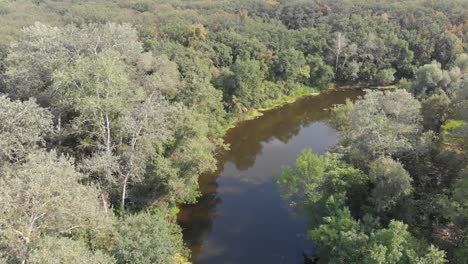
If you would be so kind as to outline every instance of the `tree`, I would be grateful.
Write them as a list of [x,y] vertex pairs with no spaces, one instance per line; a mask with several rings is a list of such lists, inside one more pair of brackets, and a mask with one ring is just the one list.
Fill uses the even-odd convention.
[[359,193],[363,193],[368,183],[368,177],[361,171],[338,159],[336,155],[328,153],[324,156],[319,156],[308,149],[301,152],[301,154],[297,157],[295,167],[285,167],[282,172],[281,177],[277,180],[283,194],[287,197],[300,197],[308,203],[315,203],[322,199],[325,199],[331,195],[338,193],[346,193],[351,196]]
[[431,245],[425,250],[421,250],[418,245],[419,242],[409,233],[407,225],[401,222],[392,220],[389,225],[388,228],[375,230],[371,235],[369,239],[369,252],[362,263],[392,263],[394,264],[409,261],[409,263],[426,263],[441,264],[446,263],[445,256],[445,252],[438,249]]
[[73,104],[74,109],[79,113],[79,117],[74,120],[75,125],[83,130],[89,139],[91,146],[97,149],[103,149],[107,155],[111,154],[115,144],[112,140],[114,131],[119,129],[118,122],[118,118],[124,113],[142,96],[141,91],[131,88],[126,65],[122,62],[118,53],[110,50],[91,58],[81,58],[77,60],[76,64],[65,67],[54,74],[54,88],[57,92],[65,95],[65,104]]
[[159,264],[176,263],[176,256],[180,254],[185,254],[180,227],[173,223],[169,222],[163,218],[163,214],[140,213],[136,215],[127,216],[121,224],[119,229],[122,239],[117,248],[116,255],[118,263],[154,263]]
[[223,144],[208,137],[210,128],[206,122],[203,122],[203,115],[188,110],[184,115],[180,117],[181,122],[175,125],[175,132],[167,151],[168,155],[162,155],[160,154],[153,158],[152,174],[146,180],[146,185],[151,186],[151,190],[156,190],[154,193],[163,195],[169,201],[173,204],[194,202],[199,195],[198,186],[198,178],[202,173],[216,170],[216,161],[213,154],[219,149],[223,147]]
[[303,53],[294,49],[290,48],[290,49],[280,51],[276,62],[274,68],[275,77],[276,77],[285,81],[302,82],[310,77],[310,67],[306,63]]
[[277,16],[287,27],[292,29],[296,29],[304,27],[310,27],[314,25],[315,20],[317,20],[322,16],[324,16],[331,11],[329,6],[321,1],[293,1],[291,2],[285,2],[280,5]]
[[388,69],[383,69],[378,72],[377,73],[375,77],[375,81],[379,83],[381,85],[387,85],[393,82],[395,79],[394,75],[396,71],[395,70],[391,68],[386,68]]
[[334,67],[335,76],[341,80],[345,81],[348,80],[353,80],[357,78],[357,72],[351,69],[357,64],[355,63],[351,63],[352,56],[356,54],[357,47],[355,44],[351,43],[344,33],[340,32],[335,32],[333,36],[334,36],[331,42],[330,49],[333,58],[332,59]]
[[98,264],[115,263],[115,259],[102,251],[98,251],[94,252],[89,250],[85,242],[80,240],[76,241],[65,237],[57,237],[48,236],[39,239],[36,246],[32,251],[28,263],[83,263]]
[[138,72],[137,79],[146,94],[160,93],[167,98],[174,98],[179,93],[181,88],[182,88],[181,77],[177,67],[177,64],[169,60],[169,58],[165,55],[156,56],[149,52],[145,52],[139,58],[136,67]]
[[305,196],[308,201],[315,202],[319,200],[321,196],[321,188],[325,177],[326,163],[326,159],[315,154],[310,150],[305,150],[297,157],[295,167],[294,169],[287,167],[283,169],[282,174],[278,182],[284,193],[289,196],[296,195]]
[[332,81],[334,77],[333,68],[325,63],[320,56],[309,55],[306,58],[310,70],[309,77],[309,84],[313,86],[317,86],[320,88],[328,87],[326,86]]
[[127,141],[125,146],[122,146],[123,150],[116,154],[120,156],[119,163],[119,168],[118,172],[122,178],[121,189],[121,210],[125,209],[125,200],[127,197],[127,188],[130,181],[141,181],[146,171],[149,161],[156,156],[156,149],[154,145],[168,139],[174,132],[174,126],[178,123],[177,118],[183,115],[184,111],[182,105],[171,105],[165,100],[156,94],[152,94],[145,101],[129,111],[129,113],[123,117],[123,122],[122,135]]
[[407,225],[402,222],[391,220],[387,228],[368,226],[365,223],[356,221],[352,216],[349,210],[345,205],[344,195],[331,195],[326,202],[326,212],[321,225],[310,231],[310,237],[317,247],[318,252],[321,261],[327,261],[330,263],[376,263],[426,263],[441,264],[446,263],[444,252],[431,245],[427,246],[423,242],[416,239],[409,233]]
[[393,155],[399,152],[412,149],[412,144],[418,137],[421,130],[421,123],[420,104],[411,94],[404,90],[397,90],[389,92],[372,92],[368,93],[361,99],[355,102],[352,106],[348,103],[345,106],[334,108],[335,118],[339,117],[341,121],[346,119],[346,122],[340,124],[343,131],[343,136],[338,147],[339,150],[345,152],[358,168],[362,168],[367,160],[372,160],[383,155]]
[[263,88],[264,87],[263,82],[265,77],[265,73],[261,65],[258,61],[254,60],[237,60],[232,67],[232,72],[234,73],[235,83],[235,89],[232,94],[241,100],[240,101],[244,106],[248,107],[252,107],[259,106],[265,96]]
[[[130,181],[140,181],[146,171],[146,167],[150,159],[155,156],[155,144],[165,140],[173,133],[173,126],[177,121],[177,114],[183,111],[181,106],[169,104],[161,95],[159,89],[151,89],[145,93],[141,87],[131,85],[126,66],[120,59],[117,53],[112,51],[106,51],[93,58],[87,58],[79,59],[75,65],[55,74],[55,85],[57,90],[65,94],[74,105],[78,115],[73,121],[79,133],[83,133],[88,140],[88,146],[82,144],[93,152],[93,156],[85,160],[84,167],[101,185],[104,189],[111,190],[114,185],[119,186],[121,195],[121,209],[124,209],[127,195],[127,187]],[[148,96],[144,100],[143,96]]]
[[453,183],[451,187],[451,191],[449,195],[439,195],[439,209],[441,212],[449,221],[451,228],[444,226],[444,230],[448,230],[450,236],[442,236],[441,239],[450,241],[454,246],[453,253],[454,251],[454,260],[461,263],[465,262],[468,258],[468,239],[467,241],[468,233],[467,227],[468,219],[468,203],[464,197],[466,197],[468,185],[468,168],[464,168]]
[[466,53],[461,53],[456,59],[454,65],[455,63],[455,67],[457,67],[462,71],[460,72],[467,73],[468,71],[468,54]]
[[396,221],[392,221],[388,228],[379,230],[372,234],[370,238],[370,253],[366,256],[365,263],[400,263],[401,259],[402,259],[407,242],[409,239],[409,234],[407,231],[407,225]]
[[23,158],[34,149],[44,143],[44,137],[51,131],[52,117],[49,111],[37,105],[34,99],[22,102],[20,101],[12,101],[5,96],[0,95],[0,126],[0,165],[6,161],[17,161]]
[[441,63],[444,67],[454,62],[458,55],[463,53],[463,44],[462,40],[452,33],[445,31],[439,38],[435,44],[434,55],[434,59]]
[[46,95],[41,95],[51,83],[52,75],[55,69],[65,66],[70,56],[64,47],[63,42],[63,34],[59,28],[47,26],[41,23],[37,23],[23,29],[23,37],[17,42],[12,44],[5,62],[6,66],[5,76],[6,90],[13,97],[24,99],[31,97],[38,98],[42,104],[42,100],[47,101]]
[[423,125],[425,129],[429,129],[434,131],[438,131],[443,123],[447,120],[451,103],[451,100],[442,89],[441,91],[432,95],[426,99],[422,101],[422,107],[421,109],[423,117]]
[[114,229],[114,219],[100,205],[97,197],[99,192],[95,187],[81,184],[84,176],[76,171],[72,160],[63,156],[59,156],[54,152],[47,153],[43,151],[28,154],[24,163],[8,165],[2,168],[0,175],[0,190],[3,194],[0,203],[1,212],[0,217],[0,240],[2,252],[7,259],[16,262],[29,262],[32,253],[36,249],[42,252],[37,254],[45,254],[42,242],[43,236],[68,237],[77,240],[84,239],[90,250],[111,250],[116,241],[116,235]]
[[53,73],[72,62],[80,57],[98,54],[108,49],[114,49],[127,64],[136,62],[142,50],[142,45],[138,40],[138,35],[135,29],[128,24],[120,24],[109,23],[102,25],[94,24],[84,25],[79,29],[73,25],[69,25],[62,28],[48,26],[37,21],[34,25],[25,28],[21,39],[11,45],[6,61],[6,90],[12,97],[24,99],[31,97],[36,97],[41,105],[49,106],[50,101],[54,99],[48,89],[52,83]]
[[449,81],[449,77],[447,73],[441,68],[441,64],[434,61],[430,64],[427,64],[419,68],[415,73],[415,83],[412,92],[417,96],[426,96],[431,95],[436,92],[437,89],[442,89]]
[[409,195],[412,191],[411,181],[412,180],[409,174],[399,162],[393,160],[393,159],[384,157],[373,161],[370,165],[369,177],[374,186],[372,192],[373,202],[375,203],[377,211],[385,211],[391,209],[402,197]]
[[197,48],[200,44],[200,42],[202,42],[206,40],[207,35],[207,31],[203,25],[201,24],[194,24],[191,26],[190,33],[191,33],[188,41],[191,47]]
[[346,262],[362,260],[368,238],[365,234],[359,234],[359,223],[352,218],[350,210],[345,205],[346,201],[344,195],[340,194],[331,195],[326,201],[325,208],[325,213],[322,219],[322,224],[310,231],[309,236],[318,248],[319,256],[331,262]]

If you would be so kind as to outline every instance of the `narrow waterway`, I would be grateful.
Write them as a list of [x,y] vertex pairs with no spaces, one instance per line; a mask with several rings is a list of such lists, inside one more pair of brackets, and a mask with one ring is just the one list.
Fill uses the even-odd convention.
[[304,217],[288,208],[287,202],[281,198],[276,181],[280,175],[282,166],[293,164],[297,155],[305,148],[311,148],[317,153],[323,153],[329,147],[336,143],[339,137],[339,133],[327,124],[328,110],[334,104],[344,103],[346,98],[355,99],[364,92],[356,90],[340,90],[328,92],[314,97],[307,97],[280,108],[265,112],[263,116],[257,119],[240,123],[226,134],[225,142],[230,144],[230,149],[221,154],[218,160],[218,171],[200,177],[200,187],[203,195],[197,204],[183,207],[179,215],[179,222],[184,230],[184,239],[191,250],[194,263],[212,264],[228,263],[303,263],[302,251],[309,252],[313,251],[306,238],[306,225]]

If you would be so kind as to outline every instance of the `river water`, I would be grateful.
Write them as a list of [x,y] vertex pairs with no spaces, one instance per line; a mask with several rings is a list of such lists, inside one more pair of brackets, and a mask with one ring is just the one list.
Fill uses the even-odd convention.
[[327,148],[335,144],[339,137],[339,133],[327,124],[328,110],[335,104],[345,103],[346,98],[355,99],[364,92],[356,90],[338,90],[323,93],[318,96],[306,97],[283,107],[265,112],[263,116],[253,120],[242,122],[227,132],[224,141],[230,145],[230,150],[220,154],[218,158],[218,169],[213,173],[203,175],[199,180],[202,196],[196,204],[182,207],[178,219],[183,229],[185,242],[192,252],[192,262],[201,264],[260,263],[303,263],[302,252],[312,253],[313,249],[306,239],[306,220],[300,213],[292,211],[285,200],[281,198],[276,181],[280,175],[282,166],[293,164],[298,154],[305,148],[311,148],[317,153],[324,153]]

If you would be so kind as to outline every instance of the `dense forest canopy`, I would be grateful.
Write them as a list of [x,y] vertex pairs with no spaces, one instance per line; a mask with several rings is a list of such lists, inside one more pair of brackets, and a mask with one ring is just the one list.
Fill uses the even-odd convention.
[[222,137],[227,127],[253,109],[273,104],[283,99],[326,89],[333,86],[391,86],[395,91],[372,92],[356,102],[335,107],[332,122],[343,133],[340,142],[324,158],[306,150],[299,158],[295,168],[285,169],[279,182],[286,195],[300,200],[304,208],[323,212],[311,227],[310,238],[317,247],[320,261],[336,263],[443,263],[446,259],[458,264],[468,262],[467,156],[465,152],[468,134],[468,2],[463,0],[442,1],[434,0],[293,0],[106,0],[100,1],[0,0],[0,228],[0,263],[185,263],[191,254],[183,245],[180,227],[174,222],[178,204],[194,202],[199,195],[198,176],[216,168],[216,152],[224,148]]

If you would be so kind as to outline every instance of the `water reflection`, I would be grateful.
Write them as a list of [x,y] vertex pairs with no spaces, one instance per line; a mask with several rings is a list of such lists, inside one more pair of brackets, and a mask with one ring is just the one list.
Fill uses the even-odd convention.
[[197,204],[183,207],[178,219],[184,230],[184,238],[192,251],[193,261],[197,263],[302,263],[302,250],[310,251],[305,235],[306,229],[303,217],[292,214],[281,198],[277,189],[276,180],[280,173],[282,166],[292,164],[302,149],[312,147],[315,152],[322,153],[338,139],[338,133],[328,126],[326,122],[329,112],[325,110],[335,104],[344,102],[346,98],[356,98],[362,91],[348,90],[329,92],[316,97],[309,97],[281,108],[266,112],[264,116],[254,120],[240,123],[226,134],[225,141],[230,144],[230,150],[220,154],[217,172],[200,177],[200,187],[203,195]]

